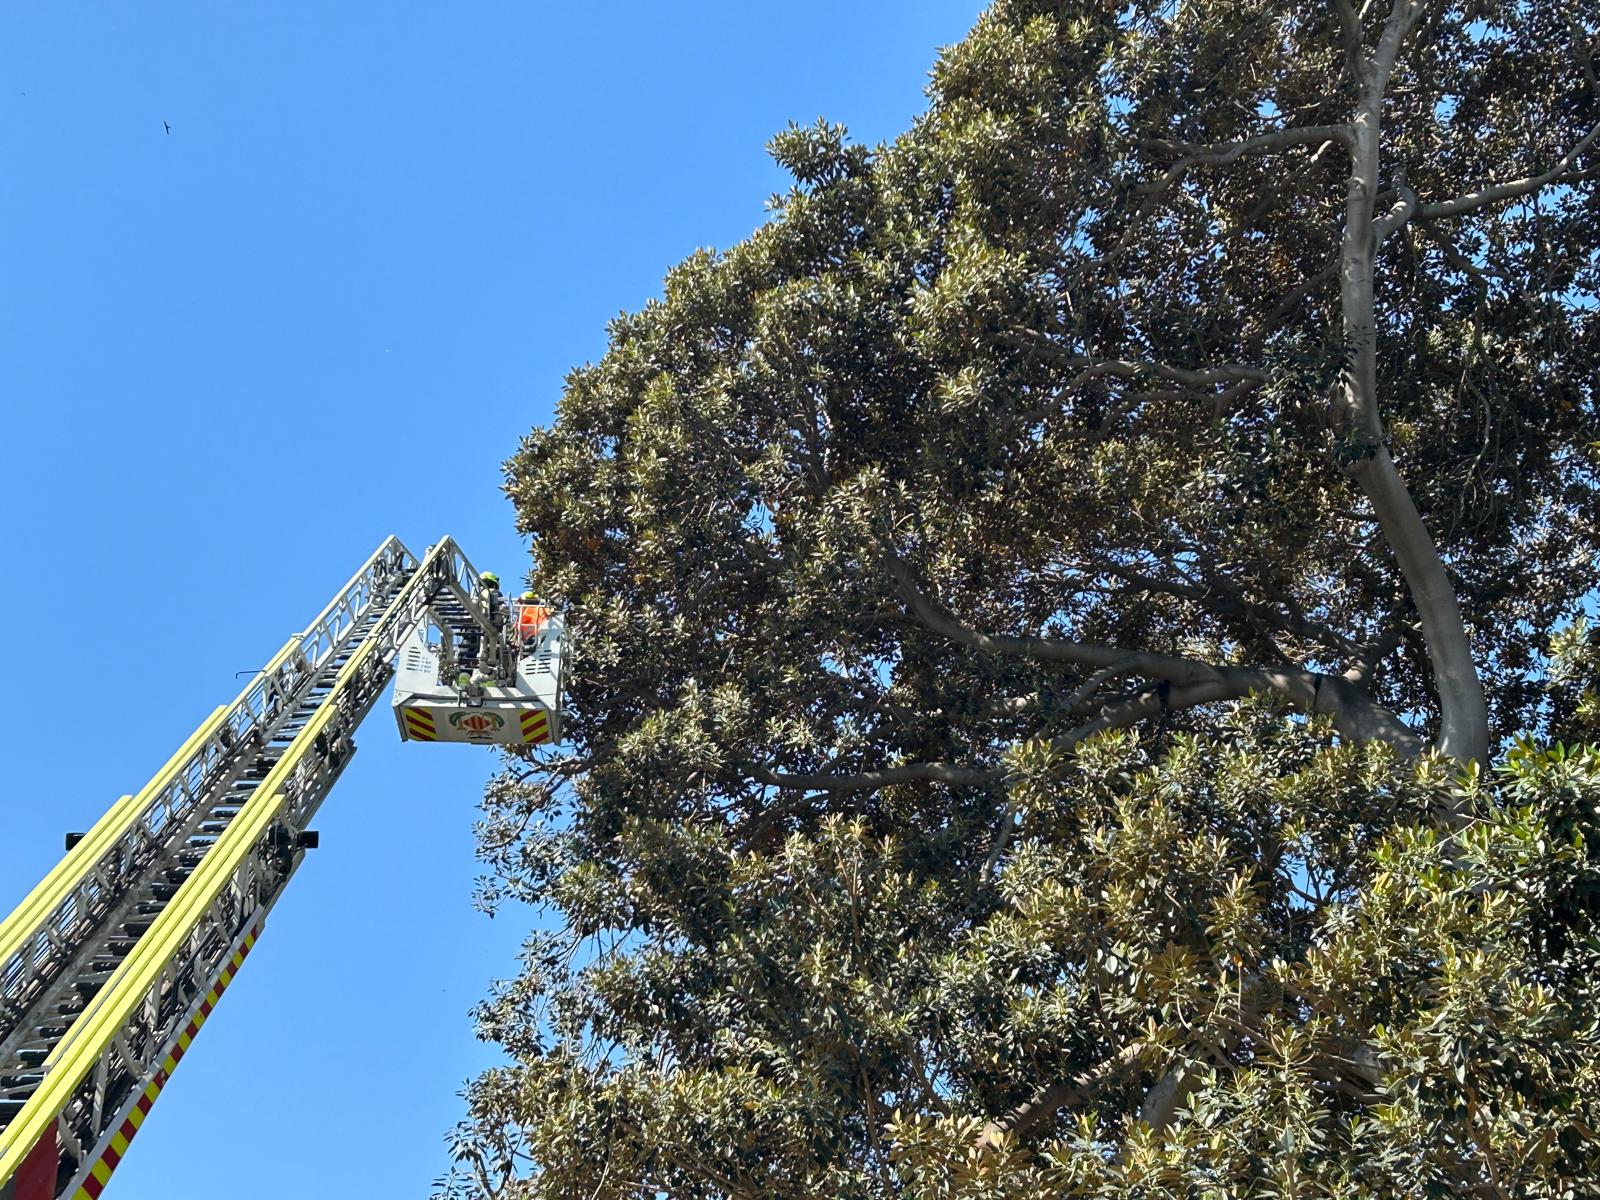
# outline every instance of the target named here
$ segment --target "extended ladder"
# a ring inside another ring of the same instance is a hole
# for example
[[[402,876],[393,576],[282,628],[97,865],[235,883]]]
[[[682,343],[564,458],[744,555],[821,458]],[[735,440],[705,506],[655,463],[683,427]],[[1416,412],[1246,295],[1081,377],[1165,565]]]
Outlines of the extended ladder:
[[[486,638],[496,630],[479,600],[477,572],[448,538],[419,560],[392,537],[377,550],[306,631],[290,640],[229,705],[216,709],[140,792],[117,801],[0,926],[0,1200],[91,1200],[100,1193],[160,1091],[260,934],[263,921],[316,839],[308,824],[351,757],[354,732],[393,677],[396,650],[420,625],[442,629],[447,640],[473,626]]]

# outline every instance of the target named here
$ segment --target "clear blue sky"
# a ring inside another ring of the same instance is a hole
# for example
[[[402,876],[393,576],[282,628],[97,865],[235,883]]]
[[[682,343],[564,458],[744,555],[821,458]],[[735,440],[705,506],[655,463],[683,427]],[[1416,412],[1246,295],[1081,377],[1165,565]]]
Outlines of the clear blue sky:
[[[8,770],[0,779],[0,910],[8,910],[59,855],[63,831],[84,828],[121,793],[136,790],[200,719],[314,613],[384,535],[395,531],[418,552],[443,532],[455,535],[478,565],[516,579],[527,560],[499,487],[499,465],[530,426],[548,420],[565,370],[602,352],[606,318],[655,294],[664,270],[698,246],[730,244],[762,222],[764,198],[783,185],[762,146],[787,120],[838,119],[863,141],[894,135],[918,112],[935,48],[959,38],[978,12],[977,0],[816,0],[803,4],[49,4],[13,1],[0,8],[0,502],[7,517],[0,710]],[[359,737],[361,751],[317,822],[324,839],[271,919],[259,948],[169,1086],[112,1185],[111,1198],[422,1196],[447,1163],[442,1136],[462,1113],[456,1089],[493,1056],[473,1039],[467,1012],[491,978],[511,972],[527,912],[486,919],[472,910],[474,806],[495,759],[475,747],[400,745],[382,707]]]

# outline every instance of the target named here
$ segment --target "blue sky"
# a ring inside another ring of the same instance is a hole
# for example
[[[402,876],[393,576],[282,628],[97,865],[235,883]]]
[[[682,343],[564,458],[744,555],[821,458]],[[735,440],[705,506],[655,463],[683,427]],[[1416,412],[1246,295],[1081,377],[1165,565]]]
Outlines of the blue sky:
[[[0,909],[8,910],[59,855],[63,831],[84,828],[121,793],[136,790],[207,712],[311,616],[388,532],[418,550],[449,532],[478,564],[515,581],[528,560],[499,487],[499,466],[530,426],[548,420],[566,370],[603,352],[606,319],[655,295],[665,269],[697,247],[727,245],[761,223],[765,197],[784,185],[762,146],[787,120],[838,119],[863,141],[893,136],[916,114],[936,47],[960,38],[980,5],[932,0],[802,4],[47,4],[13,1],[0,10],[0,500],[8,517],[1,619],[9,668],[0,701],[8,770],[0,778]],[[456,1089],[494,1056],[472,1038],[467,1012],[492,977],[508,973],[531,916],[511,910],[491,921],[472,911],[472,819],[494,757],[474,747],[400,745],[382,707],[359,737],[361,751],[317,821],[323,840],[272,917],[258,949],[164,1094],[111,1187],[112,1198],[420,1196],[447,1165],[442,1136],[462,1111]]]

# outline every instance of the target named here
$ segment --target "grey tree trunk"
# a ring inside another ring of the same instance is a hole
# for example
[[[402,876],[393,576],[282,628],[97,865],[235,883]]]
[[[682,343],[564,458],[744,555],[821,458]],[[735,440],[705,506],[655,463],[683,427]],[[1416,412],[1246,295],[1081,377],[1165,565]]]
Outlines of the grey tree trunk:
[[[1402,225],[1415,205],[1402,181],[1396,182],[1397,207],[1381,221],[1374,221],[1380,177],[1380,120],[1384,93],[1398,50],[1423,7],[1414,0],[1396,0],[1375,53],[1357,58],[1359,101],[1351,125],[1351,164],[1341,256],[1341,303],[1346,363],[1336,407],[1337,423],[1360,451],[1349,471],[1367,497],[1413,596],[1434,675],[1442,717],[1437,749],[1463,761],[1483,763],[1489,754],[1486,701],[1455,592],[1441,557],[1390,454],[1378,401],[1374,277],[1375,252],[1382,238]]]

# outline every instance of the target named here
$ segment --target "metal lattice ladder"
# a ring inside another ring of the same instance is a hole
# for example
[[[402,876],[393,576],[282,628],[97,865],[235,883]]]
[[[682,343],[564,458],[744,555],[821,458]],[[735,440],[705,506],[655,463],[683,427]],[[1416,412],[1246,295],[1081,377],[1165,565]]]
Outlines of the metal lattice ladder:
[[[0,926],[0,1200],[97,1197],[162,1086],[253,945],[268,912],[315,841],[307,825],[354,753],[353,732],[389,684],[397,646],[419,625],[430,624],[458,638],[475,628],[486,641],[494,632],[476,599],[477,573],[448,538],[419,560],[391,537],[376,551],[305,632],[291,639],[233,701],[214,711],[142,791],[118,801]]]

